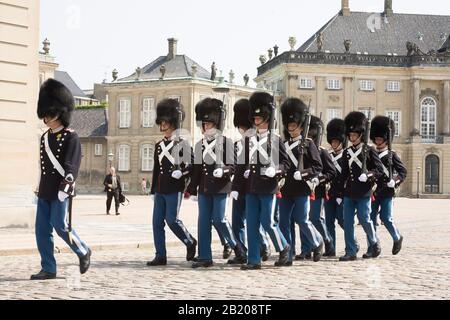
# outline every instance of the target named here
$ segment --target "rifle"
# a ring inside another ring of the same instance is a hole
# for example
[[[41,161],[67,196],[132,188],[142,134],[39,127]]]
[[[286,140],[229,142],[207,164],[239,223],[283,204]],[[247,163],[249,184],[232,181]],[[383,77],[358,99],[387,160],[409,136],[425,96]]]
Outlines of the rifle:
[[[175,129],[177,130],[175,132],[176,136],[175,140],[176,144],[176,148],[173,149],[176,151],[175,156],[175,170],[180,170],[180,156],[179,154],[180,150],[181,134],[183,119],[183,113],[181,107],[179,107],[178,109],[177,107],[178,119],[178,123]]]
[[[369,113],[365,124],[365,131],[362,143],[363,143],[362,150],[363,155],[362,172],[365,174],[369,173],[368,172],[367,165],[367,161],[369,149],[369,145],[368,144],[370,137],[371,117],[371,113],[369,109]]]
[[[269,130],[267,145],[268,149],[268,161],[270,166],[272,163],[272,142],[273,130],[275,130],[275,123],[276,103],[276,95],[275,97],[276,92],[274,90],[273,98],[273,102],[271,105],[272,111],[271,109],[271,114],[269,120],[269,126],[268,130]]]
[[[298,171],[302,172],[304,169],[304,158],[305,150],[307,146],[307,139],[308,137],[311,120],[310,105],[311,107],[311,101],[310,99],[306,115],[306,117],[303,126],[303,132],[301,141],[299,144],[299,152],[298,167]]]
[[[318,147],[319,149],[322,144],[324,129],[323,131],[323,127],[321,124],[319,127],[318,138],[319,138],[317,147]],[[320,120],[322,120],[322,115],[323,115],[321,111],[320,116]]]
[[[217,136],[216,148],[217,152],[217,156],[216,169],[222,168],[224,167],[223,158],[224,149],[223,148],[224,143],[223,132],[225,129],[226,112],[225,107],[225,101],[226,97],[224,94],[223,98],[222,105],[220,108],[219,128],[218,128],[220,132],[218,138]]]
[[[388,135],[388,143],[387,141],[388,147],[388,164],[389,180],[390,182],[393,178],[393,167],[392,148],[392,129],[389,122]]]

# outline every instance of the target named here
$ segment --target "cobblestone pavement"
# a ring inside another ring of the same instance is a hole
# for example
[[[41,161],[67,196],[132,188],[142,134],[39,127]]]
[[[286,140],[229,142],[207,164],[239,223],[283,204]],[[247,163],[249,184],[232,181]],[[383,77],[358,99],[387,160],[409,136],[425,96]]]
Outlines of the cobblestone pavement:
[[[144,264],[153,257],[153,250],[149,248],[140,249],[126,248],[119,250],[98,250],[93,253],[91,270],[85,275],[80,277],[78,271],[78,258],[72,254],[66,253],[57,254],[59,269],[58,279],[46,282],[28,282],[30,275],[39,270],[39,258],[37,254],[0,256],[0,299],[167,299],[171,300],[186,299],[330,299],[450,299],[450,213],[448,209],[450,200],[419,200],[399,199],[396,204],[396,218],[399,228],[405,237],[404,248],[398,256],[391,256],[392,241],[383,226],[379,231],[383,252],[378,259],[366,261],[361,259],[355,262],[341,263],[334,259],[324,259],[318,263],[309,262],[296,262],[293,267],[277,268],[272,266],[277,256],[273,255],[270,261],[264,264],[263,270],[246,272],[236,267],[226,265],[226,261],[220,259],[221,245],[214,243],[216,265],[212,269],[193,270],[185,259],[185,248],[178,244],[169,246],[169,263],[167,267],[149,268]],[[362,247],[361,253],[366,250],[363,230],[358,226],[357,234]],[[343,232],[338,230],[338,253],[343,254]],[[187,219],[192,227],[196,219]],[[89,233],[89,227],[84,232]]]

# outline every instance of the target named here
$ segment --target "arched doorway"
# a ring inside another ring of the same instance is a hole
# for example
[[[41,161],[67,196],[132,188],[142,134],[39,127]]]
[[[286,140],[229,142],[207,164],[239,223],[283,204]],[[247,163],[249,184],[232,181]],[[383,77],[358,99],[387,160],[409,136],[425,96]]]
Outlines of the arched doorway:
[[[439,162],[439,157],[435,155],[428,155],[425,160],[425,193],[435,194],[439,193],[439,183],[440,185],[439,176],[439,167],[440,163]]]

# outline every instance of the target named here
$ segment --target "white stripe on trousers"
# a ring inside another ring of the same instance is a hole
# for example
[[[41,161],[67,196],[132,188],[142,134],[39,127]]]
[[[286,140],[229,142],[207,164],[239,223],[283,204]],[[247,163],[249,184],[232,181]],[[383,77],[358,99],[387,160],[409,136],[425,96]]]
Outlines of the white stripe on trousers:
[[[229,199],[228,196],[227,196],[225,204],[224,221],[228,230],[228,231],[230,235],[230,240],[236,242],[237,244],[237,241],[234,236],[234,234],[233,232],[230,224],[226,217],[226,210],[228,206]]]
[[[271,226],[270,226],[273,231],[275,235],[276,240],[278,244],[278,247],[282,250],[284,249],[282,243],[280,236],[275,227],[275,218],[274,220],[276,205],[276,195],[274,195],[273,198],[273,200],[271,212]]]
[[[81,241],[75,233],[72,234],[72,239],[73,239],[77,247],[83,255],[84,256],[88,253],[86,249],[82,246]],[[66,207],[64,221],[65,232],[66,232],[68,237],[69,237],[68,226],[68,204],[67,202]],[[66,200],[69,201],[71,200]],[[70,241],[70,238],[69,239]]]
[[[320,244],[319,238],[317,236],[318,232],[317,230],[312,223],[309,218],[309,215],[307,215],[307,225],[311,233],[313,242],[314,242],[315,248],[317,248]],[[310,212],[310,206],[311,208],[310,201],[311,200],[308,200],[307,203],[307,212]]]

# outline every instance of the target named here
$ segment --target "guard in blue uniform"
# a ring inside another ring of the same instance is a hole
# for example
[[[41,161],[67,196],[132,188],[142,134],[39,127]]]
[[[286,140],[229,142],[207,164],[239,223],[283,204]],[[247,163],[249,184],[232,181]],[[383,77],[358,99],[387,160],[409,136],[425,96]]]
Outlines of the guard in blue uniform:
[[[154,164],[151,191],[150,193],[154,200],[153,219],[153,234],[156,253],[155,258],[146,264],[149,266],[158,266],[167,265],[167,254],[164,228],[166,223],[172,231],[183,243],[187,247],[186,261],[192,261],[195,257],[197,241],[188,231],[179,217],[179,213],[184,193],[186,181],[190,176],[192,169],[193,154],[189,143],[180,136],[181,125],[184,119],[184,111],[182,106],[177,100],[171,99],[167,99],[160,102],[157,106],[157,114],[156,123],[160,128],[160,132],[164,134],[164,138],[155,145],[156,151],[154,154]]]
[[[195,109],[197,124],[201,127],[204,138],[195,145],[194,168],[191,182],[188,188],[188,192],[191,196],[198,197],[199,214],[198,221],[198,230],[199,252],[198,259],[193,263],[192,268],[211,267],[213,263],[211,245],[211,231],[213,224],[226,240],[239,260],[244,262],[246,258],[244,249],[235,238],[230,224],[225,216],[228,195],[231,191],[231,177],[234,173],[234,145],[230,139],[222,135],[225,114],[222,101],[216,99],[206,98],[198,103]]]
[[[360,222],[367,236],[369,244],[367,253],[363,255],[363,258],[375,258],[379,256],[381,252],[381,247],[376,233],[375,228],[370,216],[371,212],[371,199],[374,182],[381,177],[383,173],[382,164],[375,149],[363,143],[365,135],[369,135],[367,122],[369,121],[363,113],[359,112],[350,112],[345,119],[346,133],[349,140],[352,145],[346,149],[343,154],[344,160],[342,168],[342,179],[344,186],[344,229],[346,248],[345,247],[346,254],[340,258],[340,261],[353,261],[357,259],[358,246],[355,240],[354,219],[356,210]]]
[[[344,228],[343,209],[343,193],[344,193],[342,180],[343,152],[347,145],[347,140],[345,130],[345,121],[337,118],[330,121],[327,126],[327,140],[331,147],[329,154],[336,170],[336,177],[330,181],[330,186],[328,192],[328,196],[325,201],[324,205],[326,226],[332,238],[332,250],[328,256],[332,257],[336,256],[336,229],[335,225],[337,221],[342,230]]]
[[[313,193],[313,198],[311,201],[311,208],[309,214],[310,220],[320,233],[324,241],[325,247],[325,252],[322,256],[331,256],[334,247],[333,240],[327,228],[323,211],[324,202],[327,197],[327,189],[329,188],[329,184],[336,176],[336,170],[329,154],[327,150],[320,146],[324,126],[322,120],[312,115],[309,133],[309,137],[313,140],[315,145],[318,149],[323,168],[318,177],[314,178],[311,182]],[[300,260],[310,254],[313,249],[309,244],[304,234],[300,230],[301,248]]]
[[[86,273],[90,265],[91,250],[80,238],[67,221],[74,195],[75,182],[77,178],[81,160],[81,145],[78,135],[69,128],[72,111],[74,110],[74,99],[69,90],[61,83],[53,79],[49,79],[42,86],[40,90],[37,113],[39,118],[50,128],[41,138],[40,156],[41,172],[38,194],[38,200],[35,230],[38,249],[41,257],[41,271],[37,274],[31,276],[31,280],[43,280],[56,278],[57,268],[54,252],[53,228],[79,258],[80,274]]]
[[[284,174],[285,182],[281,189],[282,198],[280,200],[280,228],[291,247],[291,251],[286,266],[291,266],[294,255],[295,241],[295,222],[299,225],[305,246],[314,252],[314,261],[318,263],[323,253],[324,241],[319,232],[309,219],[308,214],[310,210],[310,199],[311,189],[307,182],[319,176],[322,169],[322,162],[317,148],[313,140],[306,138],[306,145],[303,146],[303,169],[299,169],[299,161],[303,138],[302,137],[307,109],[306,105],[300,100],[296,98],[290,98],[283,103],[281,110],[283,124],[286,137],[285,148],[290,160],[290,170]]]
[[[233,179],[234,189],[238,191],[232,191],[230,195],[233,200],[232,207],[232,228],[235,238],[247,252],[246,243],[246,232],[245,228],[246,218],[246,213],[245,198],[247,191],[247,180]],[[242,137],[234,143],[236,164],[243,164],[247,163],[244,150],[245,142],[245,137],[249,136],[253,131],[252,124],[249,118],[250,104],[248,99],[241,99],[234,105],[234,125],[239,131]],[[266,233],[262,227],[260,228],[261,244],[261,257],[263,261],[267,261],[270,256],[270,249]],[[228,261],[229,264],[242,264],[241,260],[236,257]],[[244,185],[238,185],[238,180]]]
[[[236,172],[235,176],[236,182],[233,186],[233,191],[238,192],[235,186],[247,184],[246,204],[248,251],[248,264],[240,268],[244,270],[255,270],[261,268],[260,242],[260,226],[262,225],[274,244],[276,251],[280,253],[277,265],[285,265],[289,257],[290,247],[274,218],[276,207],[276,197],[280,178],[290,169],[290,163],[280,137],[273,132],[275,112],[274,99],[269,93],[257,92],[250,97],[250,119],[256,129],[253,134],[245,139],[245,158],[250,160],[245,164],[236,165]]]
[[[372,210],[371,219],[375,222],[379,213],[381,220],[393,239],[394,242],[392,252],[393,255],[397,255],[400,251],[402,247],[403,238],[393,221],[393,199],[395,195],[395,191],[405,180],[407,176],[407,171],[405,167],[397,154],[388,147],[392,145],[395,129],[395,124],[393,120],[383,116],[377,116],[372,120],[371,132],[370,136],[376,147],[378,153],[383,165],[383,176],[377,180],[377,188],[375,191],[375,200],[372,204]]]

